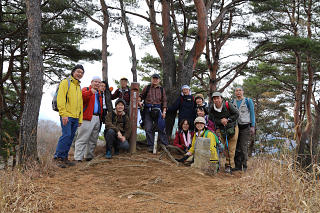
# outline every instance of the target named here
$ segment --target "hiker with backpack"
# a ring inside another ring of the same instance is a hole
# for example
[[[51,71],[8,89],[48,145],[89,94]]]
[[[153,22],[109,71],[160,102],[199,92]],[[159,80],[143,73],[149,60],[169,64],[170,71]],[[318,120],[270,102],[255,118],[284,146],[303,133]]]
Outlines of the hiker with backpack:
[[[210,163],[211,163],[215,164],[215,168],[218,169],[219,165],[218,145],[219,141],[217,136],[211,131],[206,128],[206,122],[204,118],[202,117],[197,117],[194,121],[195,128],[195,132],[192,140],[192,144],[191,147],[183,158],[179,159],[176,159],[177,161],[182,162],[186,161],[187,159],[195,153],[195,149],[197,148],[196,143],[196,139],[200,137],[205,138],[209,138],[210,140]]]
[[[74,158],[77,162],[81,162],[84,160],[89,161],[94,158],[94,152],[97,142],[99,134],[100,128],[100,121],[102,117],[103,113],[103,107],[101,94],[99,88],[102,79],[98,76],[93,76],[90,87],[85,87],[82,89],[83,105],[83,122],[82,126],[78,130],[78,134],[75,143],[75,149]]]
[[[61,81],[58,88],[57,93],[53,101],[53,108],[59,112],[62,134],[58,142],[54,156],[54,160],[58,167],[64,168],[75,165],[74,162],[68,161],[68,154],[78,126],[81,126],[83,118],[83,111],[82,113],[83,104],[82,95],[80,85],[80,80],[84,74],[84,69],[82,65],[76,65],[72,70],[70,77]]]
[[[216,131],[220,136],[220,138],[225,148],[226,163],[225,164],[225,172],[230,173],[235,169],[234,159],[236,147],[238,135],[239,130],[237,124],[237,120],[239,116],[239,113],[235,106],[227,101],[223,101],[221,92],[214,92],[212,95],[212,99],[213,103],[210,109],[209,114],[209,118],[213,119],[216,127]]]
[[[250,138],[251,135],[254,135],[255,131],[255,120],[254,105],[252,99],[244,97],[244,92],[242,87],[241,86],[237,86],[235,90],[236,99],[233,100],[233,104],[236,106],[239,111],[239,115],[238,122],[239,132],[234,161],[235,159],[235,170],[246,171],[247,169],[248,149],[248,145]]]
[[[194,133],[191,129],[190,131],[190,124],[188,120],[183,118],[179,124],[179,129],[177,130],[173,144],[175,146],[179,148],[183,151],[186,152],[190,149],[192,144],[192,140]]]
[[[142,91],[139,97],[138,102],[139,107],[142,108],[143,106],[143,111],[141,112],[141,116],[143,121],[143,125],[146,132],[146,136],[148,145],[148,151],[153,153],[154,140],[154,136],[156,131],[158,132],[161,143],[168,146],[168,140],[166,135],[165,130],[164,120],[166,116],[167,106],[167,99],[166,94],[164,88],[160,86],[160,75],[154,73],[151,77],[151,84],[147,85]]]
[[[125,112],[124,110],[126,105],[126,103],[124,99],[119,98],[115,103],[115,110],[112,110],[114,111],[108,113],[106,117],[105,126],[106,132],[105,130],[106,148],[106,153],[105,157],[108,159],[112,159],[112,148],[114,148],[114,155],[118,155],[120,149],[127,150],[129,150],[129,145],[128,141],[131,133],[131,129],[129,117]]]
[[[128,79],[126,77],[122,77],[120,80],[120,88],[119,88],[112,94],[111,95],[111,100],[114,100],[118,98],[124,99],[126,103],[125,110],[127,112],[128,112],[130,104],[130,87],[128,85]]]
[[[183,119],[187,119],[189,122],[190,126],[190,130],[194,130],[194,126],[193,122],[196,117],[195,108],[195,103],[194,98],[191,94],[191,91],[189,86],[188,85],[184,85],[183,87],[182,85],[181,91],[182,91],[180,95],[172,105],[168,108],[168,112],[176,112],[177,110],[179,111],[178,118],[178,122],[179,124],[182,120]]]

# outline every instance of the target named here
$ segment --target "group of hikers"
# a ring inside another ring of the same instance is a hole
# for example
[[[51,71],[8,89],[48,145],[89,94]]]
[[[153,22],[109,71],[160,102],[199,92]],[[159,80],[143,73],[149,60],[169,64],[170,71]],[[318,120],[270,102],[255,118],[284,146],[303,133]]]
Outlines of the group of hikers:
[[[186,85],[182,86],[180,95],[172,105],[168,107],[165,89],[160,85],[161,79],[159,74],[152,74],[151,83],[144,87],[138,99],[138,105],[141,110],[141,126],[145,130],[148,148],[148,152],[153,152],[154,148],[155,133],[158,132],[158,142],[168,147],[169,143],[166,133],[165,124],[166,114],[178,112],[178,127],[173,144],[178,149],[185,155],[177,160],[181,162],[189,161],[195,152],[197,138],[202,137],[210,139],[210,163],[219,164],[219,144],[223,144],[224,155],[226,156],[225,167],[225,172],[229,173],[240,170],[247,171],[248,145],[251,136],[255,131],[255,122],[254,105],[251,99],[244,97],[243,87],[238,86],[235,90],[235,98],[232,102],[224,101],[221,92],[214,92],[211,97],[210,106],[208,106],[202,94],[192,95],[190,87]],[[106,158],[110,159],[115,155],[119,154],[120,149],[128,150],[130,146],[128,140],[131,134],[131,128],[129,115],[130,107],[130,88],[128,84],[128,79],[124,77],[120,79],[120,87],[113,94],[111,89],[111,100],[116,99],[114,109],[108,113],[105,101],[106,82],[102,81],[100,77],[94,76],[89,87],[80,88],[80,80],[84,74],[84,69],[82,65],[76,65],[71,72],[71,76],[61,81],[57,91],[56,105],[60,116],[62,135],[59,139],[54,156],[54,160],[59,167],[63,168],[94,159],[94,153],[102,123],[105,124],[104,136],[106,143]],[[75,141],[74,161],[68,160],[68,154],[73,141]]]

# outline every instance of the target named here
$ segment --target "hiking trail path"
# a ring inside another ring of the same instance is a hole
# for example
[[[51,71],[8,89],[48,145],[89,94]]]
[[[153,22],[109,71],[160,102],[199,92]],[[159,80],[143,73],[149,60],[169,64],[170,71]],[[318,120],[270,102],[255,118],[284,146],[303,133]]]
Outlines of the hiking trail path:
[[[154,155],[150,153],[140,151],[136,154],[121,154],[110,159],[106,159],[101,155],[89,162],[78,163],[76,166],[65,169],[58,168],[50,175],[39,178],[36,181],[41,187],[44,196],[53,200],[53,207],[51,212],[153,212],[245,212],[246,200],[238,195],[237,182],[245,180],[247,174],[241,172],[233,173],[232,175],[226,174],[222,171],[215,175],[211,176],[205,174],[199,170],[189,167],[183,166],[177,166],[166,159],[158,160],[159,155]]]

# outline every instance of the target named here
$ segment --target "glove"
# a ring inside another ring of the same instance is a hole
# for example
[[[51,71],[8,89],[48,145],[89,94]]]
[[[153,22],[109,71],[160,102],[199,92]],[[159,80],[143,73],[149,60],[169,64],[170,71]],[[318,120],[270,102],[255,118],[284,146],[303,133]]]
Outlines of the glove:
[[[174,159],[177,161],[182,163],[186,161],[190,156],[186,155],[180,159]]]

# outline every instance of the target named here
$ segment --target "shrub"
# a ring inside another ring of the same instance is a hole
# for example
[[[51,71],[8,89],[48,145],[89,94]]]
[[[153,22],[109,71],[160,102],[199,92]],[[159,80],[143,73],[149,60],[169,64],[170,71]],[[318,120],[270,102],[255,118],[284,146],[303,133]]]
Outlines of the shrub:
[[[137,141],[142,141],[146,140],[146,135],[143,133],[138,133],[137,136]]]

